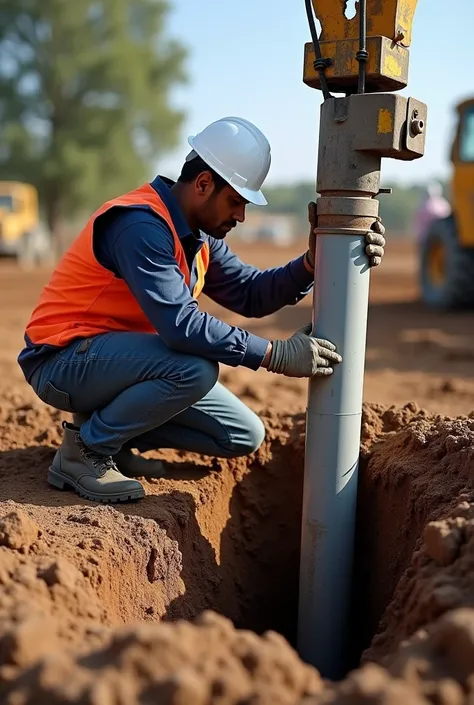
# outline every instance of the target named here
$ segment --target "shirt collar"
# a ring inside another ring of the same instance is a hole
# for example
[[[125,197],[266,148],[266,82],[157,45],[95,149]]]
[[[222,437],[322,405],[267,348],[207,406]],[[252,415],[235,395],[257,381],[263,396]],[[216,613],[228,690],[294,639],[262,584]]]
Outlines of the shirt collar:
[[[180,240],[192,234],[196,239],[204,241],[208,237],[200,231],[196,234],[190,229],[183,212],[176,198],[170,188],[176,183],[172,180],[163,176],[157,176],[151,183],[151,185],[162,199],[168,210],[173,221],[177,233]]]

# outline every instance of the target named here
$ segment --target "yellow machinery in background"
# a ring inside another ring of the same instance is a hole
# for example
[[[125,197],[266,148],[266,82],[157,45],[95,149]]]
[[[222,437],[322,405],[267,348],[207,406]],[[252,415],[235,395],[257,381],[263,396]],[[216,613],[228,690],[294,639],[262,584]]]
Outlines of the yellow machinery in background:
[[[431,223],[420,245],[420,280],[423,300],[430,306],[447,309],[474,307],[474,97],[458,105],[458,125],[452,149],[451,158],[453,169],[451,187],[452,215],[447,218],[439,219]]]
[[[15,257],[21,265],[28,266],[46,263],[51,256],[51,240],[46,230],[40,222],[38,196],[36,189],[32,185],[19,182],[0,181],[0,256]]]

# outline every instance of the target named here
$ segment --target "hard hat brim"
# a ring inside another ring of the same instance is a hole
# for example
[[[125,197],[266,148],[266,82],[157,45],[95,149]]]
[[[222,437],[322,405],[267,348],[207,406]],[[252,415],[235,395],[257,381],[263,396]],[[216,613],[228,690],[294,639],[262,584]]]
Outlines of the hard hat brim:
[[[230,184],[235,191],[244,198],[251,203],[258,206],[264,206],[268,204],[268,203],[262,191],[252,191],[248,189],[243,188],[239,188],[232,184]]]
[[[211,169],[217,173],[240,195],[252,204],[259,206],[264,206],[268,204],[267,200],[261,190],[255,191],[244,187],[240,187],[230,181],[226,175],[213,165],[209,165]],[[188,143],[196,154],[201,157],[206,164],[208,163],[206,160],[205,155],[201,153],[198,145],[196,148],[195,136],[193,135],[188,137]],[[189,154],[186,159],[191,156]]]

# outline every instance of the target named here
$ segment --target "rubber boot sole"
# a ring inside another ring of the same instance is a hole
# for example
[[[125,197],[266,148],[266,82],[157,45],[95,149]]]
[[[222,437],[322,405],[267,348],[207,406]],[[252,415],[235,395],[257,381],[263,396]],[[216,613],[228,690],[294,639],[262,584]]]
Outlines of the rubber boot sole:
[[[141,499],[145,496],[144,488],[138,488],[132,491],[103,495],[89,492],[76,483],[70,478],[60,473],[51,466],[49,469],[47,479],[49,483],[56,488],[62,490],[69,488],[73,489],[78,495],[95,502],[106,503],[115,503],[135,501]]]

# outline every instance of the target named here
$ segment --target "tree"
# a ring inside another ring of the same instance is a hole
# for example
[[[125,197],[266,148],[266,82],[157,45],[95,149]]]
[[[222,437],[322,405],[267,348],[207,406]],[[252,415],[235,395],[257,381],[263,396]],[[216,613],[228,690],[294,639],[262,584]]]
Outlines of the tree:
[[[52,232],[56,232],[61,219],[95,207],[111,196],[132,188],[149,176],[153,163],[177,141],[183,115],[169,104],[170,90],[177,83],[185,80],[184,68],[185,50],[177,42],[165,39],[165,23],[169,9],[167,0],[0,0],[0,179],[19,180],[34,184],[38,189],[48,225]]]

